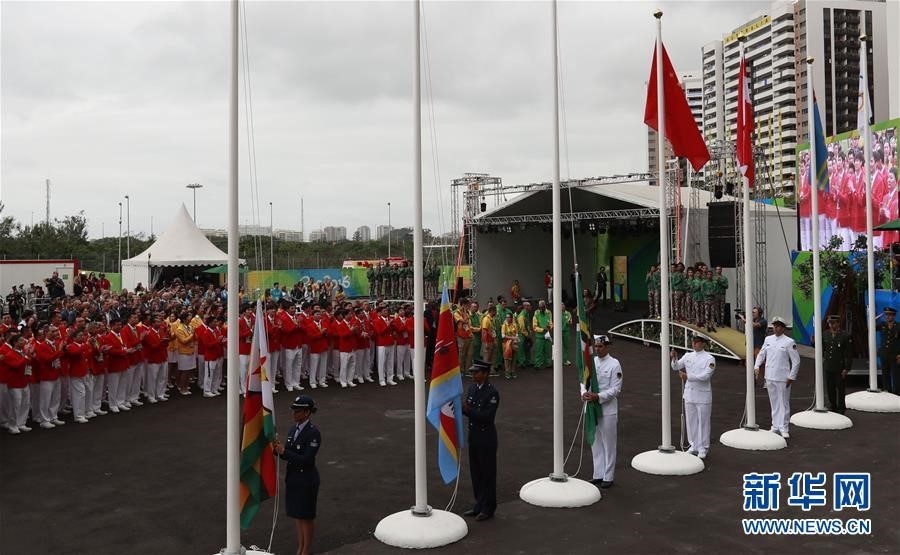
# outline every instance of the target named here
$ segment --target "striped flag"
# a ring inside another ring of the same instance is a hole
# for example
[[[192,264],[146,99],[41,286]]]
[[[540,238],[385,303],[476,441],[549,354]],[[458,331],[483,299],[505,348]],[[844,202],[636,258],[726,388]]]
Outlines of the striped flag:
[[[583,293],[580,282],[580,273],[576,271],[575,276],[576,282],[575,286],[577,301],[579,335],[581,352],[576,364],[579,374],[579,379],[583,391],[589,391],[593,393],[599,393],[599,389],[591,350],[592,338],[585,313]],[[597,425],[602,414],[602,408],[598,401],[587,401],[585,408],[585,436],[592,445],[595,438]]]
[[[442,300],[437,329],[437,334],[426,413],[428,420],[438,432],[438,459],[441,475],[445,483],[449,483],[457,478],[460,452],[463,444],[462,393],[462,382],[459,365],[454,320],[450,308],[448,289],[445,281],[443,288]]]
[[[754,127],[753,110],[750,95],[750,86],[746,60],[743,56],[740,61],[740,65],[738,81],[738,103],[736,153],[741,174],[748,180],[750,191],[754,186],[754,166],[752,142],[752,132]]]
[[[815,96],[813,101],[814,117],[814,145],[810,145],[810,148],[815,148],[815,156],[818,169],[815,173],[818,179],[811,179],[809,183],[816,183],[819,191],[828,192],[830,188],[830,183],[827,162],[828,158],[828,154],[825,143],[823,128]],[[812,176],[813,169],[809,168]]]
[[[246,529],[258,511],[262,501],[274,496],[276,489],[276,461],[270,445],[275,437],[274,407],[272,385],[268,375],[268,349],[264,315],[261,301],[257,301],[255,329],[252,344],[243,410],[243,423],[240,469],[240,478],[241,528]]]

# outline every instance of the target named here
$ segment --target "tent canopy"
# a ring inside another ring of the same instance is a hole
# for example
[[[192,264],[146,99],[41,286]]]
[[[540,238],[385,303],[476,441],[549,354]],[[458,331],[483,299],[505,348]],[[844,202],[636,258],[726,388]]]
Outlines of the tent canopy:
[[[874,230],[900,230],[900,219],[897,219],[890,221],[875,227]]]
[[[194,223],[183,204],[177,213],[173,222],[148,249],[130,259],[123,261],[123,265],[138,264],[145,264],[151,266],[210,266],[226,264],[228,260],[228,255],[212,244]]]

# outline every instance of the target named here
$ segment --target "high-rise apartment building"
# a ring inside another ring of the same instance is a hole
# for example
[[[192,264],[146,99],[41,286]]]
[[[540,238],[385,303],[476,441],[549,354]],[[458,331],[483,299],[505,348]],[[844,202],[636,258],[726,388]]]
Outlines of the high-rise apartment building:
[[[354,240],[363,241],[371,241],[371,230],[369,226],[364,225],[357,228],[354,234]]]
[[[387,237],[391,228],[390,226],[386,225],[378,225],[376,229],[376,240],[380,240]]]
[[[324,235],[324,239],[329,242],[345,241],[347,238],[346,227],[342,226],[326,226],[323,231]]]

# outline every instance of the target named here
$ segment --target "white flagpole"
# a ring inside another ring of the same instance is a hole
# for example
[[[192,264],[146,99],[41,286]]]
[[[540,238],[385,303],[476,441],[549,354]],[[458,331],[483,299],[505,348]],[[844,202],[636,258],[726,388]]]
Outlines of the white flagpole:
[[[665,147],[666,133],[663,52],[661,25],[662,11],[657,10],[654,14],[657,29],[656,48],[657,123],[657,155],[658,159],[657,172],[659,215],[660,269],[661,275],[660,305],[661,423],[661,443],[656,450],[642,453],[632,458],[632,466],[637,470],[651,474],[670,475],[685,475],[697,473],[704,469],[704,464],[699,458],[676,450],[671,441],[671,390],[670,375],[671,371],[670,356],[669,275],[669,233],[666,191],[667,187],[665,169]]]
[[[553,369],[553,469],[549,477],[531,481],[520,488],[520,498],[529,503],[544,507],[576,507],[590,505],[602,499],[598,488],[588,482],[566,476],[564,469],[563,421],[563,351],[562,347],[564,327],[562,292],[562,244],[561,221],[560,155],[559,144],[559,67],[557,1],[553,0],[551,20],[551,46],[553,69],[553,97],[554,101],[553,122],[553,169],[552,206],[553,214],[552,235],[553,245],[552,249],[553,287],[552,295],[553,307],[553,336],[552,347]]]
[[[745,401],[746,423],[740,428],[727,431],[720,436],[720,442],[729,447],[748,450],[777,450],[787,446],[785,439],[770,431],[760,430],[756,420],[755,399],[755,384],[753,346],[752,294],[754,255],[752,244],[750,217],[750,184],[748,176],[742,175],[742,181],[743,207],[742,205],[744,266],[744,292],[745,328],[744,332],[745,348]],[[750,102],[749,70],[741,75],[743,90],[739,91],[737,110],[746,111],[745,103]],[[740,59],[746,69],[744,46],[746,36],[739,37]],[[744,111],[742,119],[744,128],[752,123],[747,120],[747,115]],[[750,159],[738,162],[754,164],[751,142]]]
[[[679,262],[684,263],[684,261],[688,259],[687,255],[689,251],[690,243],[689,227],[691,210],[690,209],[690,203],[689,201],[685,216],[685,222],[682,241],[682,248]],[[687,185],[689,190],[688,193],[690,196],[692,185],[692,167],[689,162],[686,166]]]
[[[823,365],[820,250],[819,207],[818,202],[819,192],[819,175],[816,154],[814,89],[813,58],[809,57],[807,61],[807,108],[811,185],[812,249],[814,318],[815,408],[792,415],[790,422],[801,427],[820,429],[840,429],[852,427],[850,419],[840,414],[828,411],[825,407],[824,373]]]
[[[239,359],[238,348],[239,280],[238,179],[238,37],[239,6],[238,0],[230,0],[230,26],[231,30],[229,110],[228,129],[228,174],[229,178],[228,209],[227,328],[227,392],[226,485],[226,540],[225,555],[239,555],[241,551],[240,530],[240,505],[239,492],[240,486],[239,463],[240,459],[239,420]]]
[[[874,240],[871,166],[872,148],[871,124],[870,117],[871,112],[868,95],[867,68],[867,35],[860,35],[860,94],[859,103],[860,117],[863,123],[860,133],[864,146],[864,163],[866,206],[867,268],[867,333],[869,384],[867,391],[856,392],[846,396],[845,401],[847,408],[872,412],[900,412],[900,396],[878,389],[876,358],[876,305],[875,301]]]
[[[425,359],[423,317],[424,319],[423,230],[422,216],[423,206],[421,136],[421,43],[420,30],[421,0],[413,2],[414,7],[413,58],[413,175],[414,231],[413,261],[414,267],[414,361],[414,449],[415,505],[410,509],[391,514],[380,521],[375,530],[375,537],[385,543],[396,547],[417,549],[438,547],[455,542],[466,536],[468,529],[464,520],[458,515],[446,511],[434,510],[427,504],[427,481],[425,441],[426,437]]]

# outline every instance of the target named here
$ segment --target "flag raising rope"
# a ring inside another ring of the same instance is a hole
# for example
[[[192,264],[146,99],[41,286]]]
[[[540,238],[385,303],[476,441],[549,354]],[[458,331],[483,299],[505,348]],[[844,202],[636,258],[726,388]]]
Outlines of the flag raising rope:
[[[459,457],[463,442],[462,413],[461,399],[463,391],[458,359],[454,320],[450,309],[449,296],[446,282],[444,281],[441,306],[438,322],[436,343],[426,411],[427,419],[438,432],[438,460],[442,479],[448,484],[457,478],[459,466]]]
[[[276,470],[276,462],[270,445],[275,437],[275,423],[273,411],[274,406],[272,384],[268,377],[268,349],[264,315],[262,309],[262,300],[257,300],[256,319],[249,364],[252,370],[248,373],[243,411],[243,425],[240,466],[240,514],[241,528],[246,529],[260,508],[261,502],[275,495],[277,485]]]

